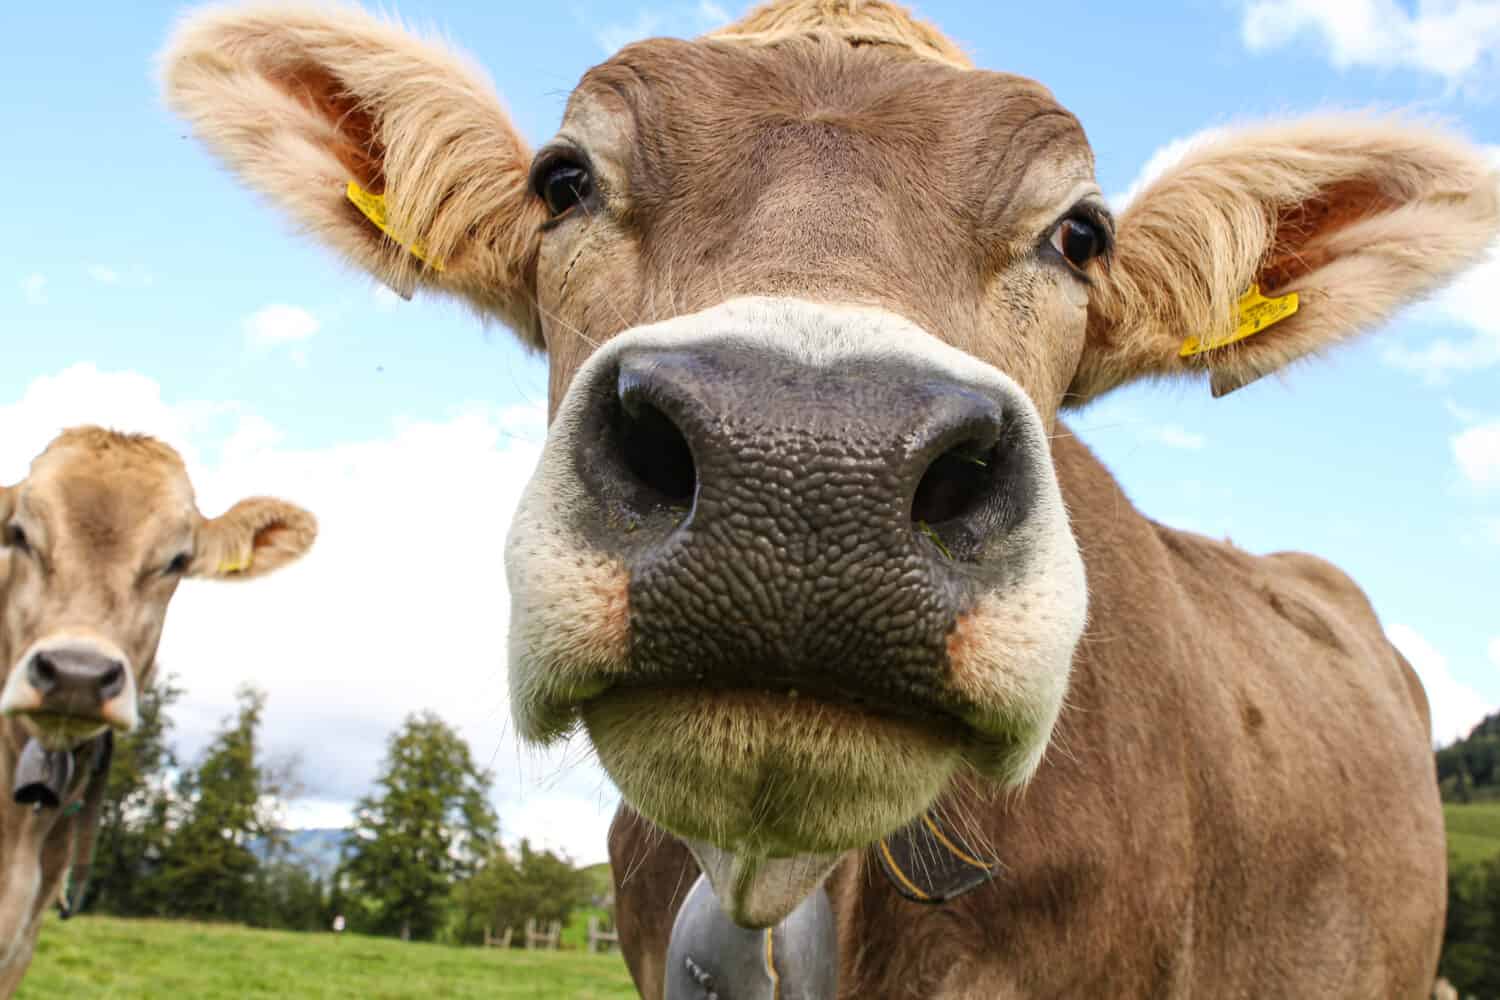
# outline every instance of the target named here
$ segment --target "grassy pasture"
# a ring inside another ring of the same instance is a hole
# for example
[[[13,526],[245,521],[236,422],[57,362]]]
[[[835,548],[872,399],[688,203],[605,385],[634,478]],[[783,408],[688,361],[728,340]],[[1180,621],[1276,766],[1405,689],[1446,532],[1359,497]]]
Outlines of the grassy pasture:
[[[636,995],[620,956],[453,947],[350,935],[304,934],[258,930],[237,926],[83,916],[64,923],[50,918],[17,1000],[173,998],[184,1000],[233,1000],[262,997],[392,1000],[443,998],[449,1000],[633,1000]]]
[[[1500,802],[1486,801],[1466,804],[1445,803],[1444,810],[1450,856],[1460,863],[1478,862],[1500,854]]]

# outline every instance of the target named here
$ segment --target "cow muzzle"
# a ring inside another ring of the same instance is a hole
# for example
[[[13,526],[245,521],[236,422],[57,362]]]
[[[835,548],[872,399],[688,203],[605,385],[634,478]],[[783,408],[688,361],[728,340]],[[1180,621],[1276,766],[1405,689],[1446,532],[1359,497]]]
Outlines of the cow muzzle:
[[[513,598],[511,657],[513,710],[524,736],[544,740],[582,719],[606,769],[636,808],[674,832],[741,855],[820,858],[870,842],[924,810],[964,760],[1005,781],[1023,781],[1039,758],[1057,714],[1082,620],[1082,571],[1057,491],[1042,423],[1026,394],[1010,379],[887,312],[750,298],[618,336],[594,355],[573,380],[512,530],[507,559]]]
[[[0,698],[0,714],[20,717],[28,730],[47,750],[69,750],[111,728],[127,732],[135,727],[137,720],[136,688],[127,656],[114,645],[99,639],[60,638],[36,643],[24,654],[10,672]]]

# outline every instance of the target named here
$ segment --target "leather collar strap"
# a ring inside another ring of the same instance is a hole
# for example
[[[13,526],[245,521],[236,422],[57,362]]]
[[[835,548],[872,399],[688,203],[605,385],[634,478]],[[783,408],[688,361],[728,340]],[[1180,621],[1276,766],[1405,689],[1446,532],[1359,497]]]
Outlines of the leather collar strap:
[[[999,872],[1001,866],[974,848],[939,817],[929,810],[906,827],[878,841],[874,848],[882,869],[896,890],[908,900],[926,904],[941,904],[953,899],[993,879]]]
[[[90,877],[97,840],[100,815],[113,753],[113,731],[107,731],[94,741],[94,749],[87,784],[82,799],[63,812],[65,817],[77,815],[70,864],[64,875],[63,889],[57,902],[60,919],[66,920],[77,912],[82,906]]]

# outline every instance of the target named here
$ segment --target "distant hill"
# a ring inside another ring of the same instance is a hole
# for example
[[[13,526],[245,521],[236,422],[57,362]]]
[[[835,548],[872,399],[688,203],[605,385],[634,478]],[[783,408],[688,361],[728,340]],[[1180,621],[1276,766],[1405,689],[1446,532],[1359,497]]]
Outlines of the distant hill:
[[[347,830],[339,828],[309,828],[284,831],[287,848],[281,858],[325,881],[330,878],[340,863],[341,853],[348,838]],[[250,843],[250,850],[261,860],[266,860],[266,843],[258,838]]]
[[[1442,797],[1445,802],[1458,803],[1481,801],[1500,801],[1500,712],[1486,717],[1472,729],[1467,737],[1437,751],[1436,764]]]

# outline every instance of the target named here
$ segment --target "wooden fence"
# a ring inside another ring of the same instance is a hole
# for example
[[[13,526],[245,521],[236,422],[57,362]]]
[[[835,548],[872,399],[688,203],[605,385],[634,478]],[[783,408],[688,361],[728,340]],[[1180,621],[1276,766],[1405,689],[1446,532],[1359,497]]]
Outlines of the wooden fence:
[[[551,921],[539,930],[535,918],[528,918],[525,925],[524,945],[527,949],[540,948],[551,950],[557,950],[560,944],[562,922],[555,920]]]
[[[539,925],[535,918],[527,918],[520,942],[527,949],[559,950],[561,944],[562,923],[555,920]],[[612,947],[617,948],[619,943],[618,931],[606,929],[599,916],[589,916],[587,932],[587,949],[590,953],[607,951]],[[491,925],[485,925],[483,942],[485,947],[510,948],[513,938],[513,929],[508,927],[498,934],[493,933]]]
[[[588,951],[592,953],[603,950],[607,951],[611,946],[618,947],[619,939],[617,931],[603,929],[598,916],[590,915],[588,922]]]

